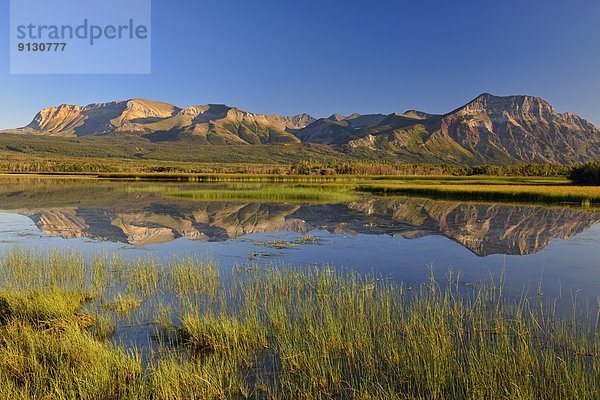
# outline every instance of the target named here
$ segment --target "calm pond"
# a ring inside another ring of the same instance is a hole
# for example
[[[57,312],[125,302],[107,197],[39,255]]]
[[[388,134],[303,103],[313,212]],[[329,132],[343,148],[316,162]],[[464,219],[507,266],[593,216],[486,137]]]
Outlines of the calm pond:
[[[78,252],[88,255],[117,253],[127,258],[145,257],[149,254],[163,258],[190,256],[215,259],[222,267],[242,264],[275,265],[293,268],[327,264],[336,268],[376,274],[410,286],[418,285],[427,278],[428,266],[433,266],[438,277],[443,279],[450,269],[461,273],[461,281],[467,286],[498,277],[505,269],[506,291],[515,295],[527,291],[533,295],[540,294],[568,305],[574,297],[594,308],[600,295],[600,213],[579,208],[494,204],[462,203],[411,198],[361,196],[349,202],[334,204],[225,200],[216,201],[175,199],[163,196],[164,189],[175,190],[197,188],[215,189],[215,184],[157,184],[57,178],[43,178],[11,176],[0,178],[0,252],[4,253],[16,247],[38,252],[57,249]]]

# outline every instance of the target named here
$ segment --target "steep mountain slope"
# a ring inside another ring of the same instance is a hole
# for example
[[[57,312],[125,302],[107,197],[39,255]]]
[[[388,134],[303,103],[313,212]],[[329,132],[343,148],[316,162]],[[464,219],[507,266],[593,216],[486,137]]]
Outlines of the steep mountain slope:
[[[326,144],[344,144],[356,137],[357,133],[375,126],[385,119],[385,115],[379,114],[365,115],[353,114],[347,117],[342,116],[337,113],[327,118],[317,120],[294,134],[303,142]]]

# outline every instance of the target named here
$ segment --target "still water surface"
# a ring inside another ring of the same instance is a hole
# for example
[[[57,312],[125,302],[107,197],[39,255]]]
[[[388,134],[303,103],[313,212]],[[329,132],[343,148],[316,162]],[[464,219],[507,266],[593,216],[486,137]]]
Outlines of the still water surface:
[[[527,289],[532,295],[538,292],[551,299],[559,298],[566,308],[574,296],[596,308],[600,290],[600,212],[578,208],[448,202],[423,199],[364,196],[344,204],[306,204],[290,202],[280,203],[253,201],[196,201],[167,198],[147,183],[97,181],[76,179],[0,177],[0,254],[17,246],[35,251],[74,250],[87,255],[116,253],[128,258],[152,255],[160,257],[185,256],[211,257],[224,267],[239,264],[279,265],[291,268],[328,264],[337,268],[381,275],[410,286],[417,285],[427,279],[427,265],[432,265],[441,280],[450,268],[461,273],[461,281],[470,286],[497,276],[505,269],[507,292],[516,295]],[[206,184],[165,184],[174,188],[212,188]]]

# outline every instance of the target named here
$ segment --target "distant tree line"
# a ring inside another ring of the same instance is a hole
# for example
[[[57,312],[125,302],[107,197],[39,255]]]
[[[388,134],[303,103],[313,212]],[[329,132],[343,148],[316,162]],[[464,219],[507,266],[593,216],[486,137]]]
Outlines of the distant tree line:
[[[495,165],[469,166],[422,164],[398,164],[375,162],[353,162],[325,164],[308,160],[293,164],[290,169],[290,174],[305,175],[333,175],[337,174],[360,175],[443,175],[466,176],[480,175],[501,176],[536,176],[547,177],[566,176],[573,170],[573,166],[553,164],[520,164],[500,166]]]
[[[302,161],[287,165],[283,164],[202,163],[141,160],[134,161],[118,159],[59,157],[35,157],[22,155],[0,158],[0,172],[35,173],[154,173],[163,173],[196,174],[200,173],[217,174],[263,174],[286,175],[397,175],[401,176],[416,175],[442,175],[465,176],[485,175],[494,176],[530,176],[551,177],[564,176],[579,184],[599,184],[600,162],[596,161],[581,165],[534,164],[463,166],[458,165],[414,164],[396,164],[391,162],[371,161],[334,162],[327,163],[311,160]]]

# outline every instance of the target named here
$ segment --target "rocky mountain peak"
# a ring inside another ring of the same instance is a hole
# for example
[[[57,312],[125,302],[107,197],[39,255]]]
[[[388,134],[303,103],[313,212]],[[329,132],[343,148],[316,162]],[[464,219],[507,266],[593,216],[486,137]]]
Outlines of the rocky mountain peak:
[[[484,93],[460,109],[464,113],[508,114],[512,116],[527,115],[534,117],[539,117],[546,118],[556,113],[550,103],[538,97],[522,95],[512,96],[495,96],[488,93]]]
[[[401,114],[395,114],[398,116],[402,116],[414,118],[419,119],[427,119],[433,117],[434,115],[432,114],[417,110],[408,110]]]
[[[74,105],[62,104],[61,106],[45,108],[38,112],[30,124],[26,128],[37,130],[43,130],[51,133],[56,130],[58,130],[68,121],[78,117],[82,109],[81,107]]]
[[[316,121],[316,119],[310,115],[305,113],[300,114],[291,116],[283,117],[276,115],[272,115],[271,118],[278,119],[289,129],[300,129],[304,128],[312,123]]]
[[[338,122],[343,120],[347,118],[346,117],[340,114],[334,114],[327,118],[327,119]]]

